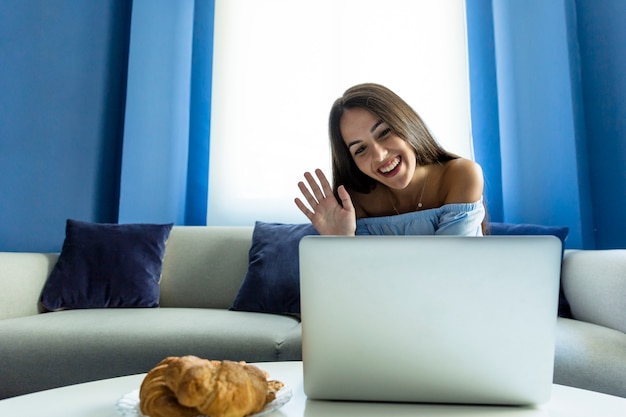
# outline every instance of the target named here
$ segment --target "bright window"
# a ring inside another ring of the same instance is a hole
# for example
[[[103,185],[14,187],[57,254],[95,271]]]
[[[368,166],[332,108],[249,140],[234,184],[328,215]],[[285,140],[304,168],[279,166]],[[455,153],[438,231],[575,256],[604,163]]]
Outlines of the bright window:
[[[363,82],[376,82],[389,87],[406,100],[422,117],[441,144],[450,151],[472,159],[467,51],[464,0],[314,0],[216,0],[209,188],[207,218],[207,225],[252,225],[255,220],[303,223],[308,221],[296,207],[292,200],[300,194],[296,184],[303,178],[304,171],[322,168],[330,179],[330,155],[327,128],[328,113],[333,101],[352,85]]]

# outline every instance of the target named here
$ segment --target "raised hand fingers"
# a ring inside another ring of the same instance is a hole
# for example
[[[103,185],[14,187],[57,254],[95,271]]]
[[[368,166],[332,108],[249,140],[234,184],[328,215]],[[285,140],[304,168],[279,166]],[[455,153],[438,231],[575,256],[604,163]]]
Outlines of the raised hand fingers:
[[[341,201],[342,207],[345,209],[352,210],[353,206],[351,198],[349,194],[343,185],[341,185],[340,187],[339,185],[337,192],[339,197]]]
[[[296,205],[305,216],[311,220],[312,220],[313,216],[314,213],[304,204],[300,198],[295,198],[294,201]]]
[[[315,179],[311,173],[307,172],[304,175],[313,194],[315,198],[317,203],[321,202],[326,196],[324,192]],[[318,178],[323,177],[323,172],[322,174],[320,170],[316,170],[316,175],[317,173]],[[314,204],[310,201],[309,199],[309,203]],[[322,182],[321,180],[320,178],[320,182]],[[306,193],[305,196],[306,198]],[[308,196],[307,199],[308,201]]]
[[[300,210],[311,222],[320,234],[354,235],[355,229],[355,211],[349,194],[343,186],[339,187],[338,192],[341,201],[341,205],[336,199],[330,184],[321,170],[317,169],[314,175],[309,172],[304,173],[305,181],[298,182],[298,186],[306,202],[300,198],[295,198],[295,204]],[[308,201],[309,206],[305,205]]]
[[[329,196],[333,194],[332,188],[329,182],[321,169],[316,169],[315,172],[318,178],[324,194],[325,196]]]
[[[298,187],[305,198],[311,207],[314,208],[319,204],[319,200],[314,197],[311,193],[307,187],[303,182],[299,182]],[[311,179],[307,178],[307,180],[311,185],[311,180],[312,178],[309,173],[308,173],[304,175],[307,177],[307,174]],[[302,207],[299,206],[302,211]]]

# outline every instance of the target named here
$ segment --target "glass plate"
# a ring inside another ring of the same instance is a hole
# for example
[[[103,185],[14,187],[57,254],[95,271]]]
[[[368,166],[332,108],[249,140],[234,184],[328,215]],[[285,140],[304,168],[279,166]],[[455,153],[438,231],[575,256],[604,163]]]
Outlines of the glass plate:
[[[128,393],[119,399],[116,405],[118,413],[123,417],[146,417],[139,411],[139,388]],[[285,404],[292,398],[292,391],[288,386],[283,386],[276,394],[276,399],[266,405],[259,413],[253,414],[247,417],[259,417],[272,412],[283,406]]]

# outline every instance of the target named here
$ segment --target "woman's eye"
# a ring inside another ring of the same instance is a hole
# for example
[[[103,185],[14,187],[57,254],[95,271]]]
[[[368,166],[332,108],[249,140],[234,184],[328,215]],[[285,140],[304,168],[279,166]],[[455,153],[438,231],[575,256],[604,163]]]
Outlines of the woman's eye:
[[[389,127],[385,129],[380,133],[379,138],[383,138],[387,136],[390,132],[391,134],[391,127],[390,129]]]
[[[364,153],[365,147],[363,146],[361,146],[357,148],[354,152],[354,154],[355,156],[361,154],[363,151]]]

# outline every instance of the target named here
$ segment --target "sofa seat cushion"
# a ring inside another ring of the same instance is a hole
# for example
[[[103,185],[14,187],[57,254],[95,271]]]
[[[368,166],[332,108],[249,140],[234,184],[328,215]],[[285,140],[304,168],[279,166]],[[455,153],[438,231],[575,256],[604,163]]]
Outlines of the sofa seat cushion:
[[[626,334],[619,331],[586,322],[564,318],[559,318],[557,323],[555,368],[554,383],[597,391],[626,398],[626,385],[623,380],[626,373]]]
[[[13,358],[2,365],[2,397],[110,377],[146,372],[168,355],[180,356],[190,354],[211,359],[257,362],[301,359],[301,338],[300,321],[289,316],[210,309],[174,308],[151,309],[110,309],[68,310],[0,321],[0,357]]]

